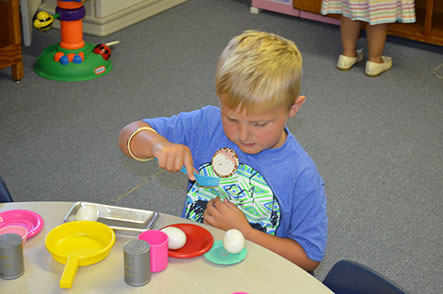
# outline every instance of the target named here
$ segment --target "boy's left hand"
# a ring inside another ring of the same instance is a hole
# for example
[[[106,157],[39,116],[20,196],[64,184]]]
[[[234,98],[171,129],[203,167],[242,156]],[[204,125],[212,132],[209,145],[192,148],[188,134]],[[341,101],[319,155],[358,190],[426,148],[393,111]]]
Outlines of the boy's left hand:
[[[240,209],[235,205],[226,199],[223,201],[218,198],[211,199],[207,204],[204,214],[204,224],[208,224],[218,228],[226,231],[230,229],[237,229],[245,234],[248,229],[252,229],[246,217]]]

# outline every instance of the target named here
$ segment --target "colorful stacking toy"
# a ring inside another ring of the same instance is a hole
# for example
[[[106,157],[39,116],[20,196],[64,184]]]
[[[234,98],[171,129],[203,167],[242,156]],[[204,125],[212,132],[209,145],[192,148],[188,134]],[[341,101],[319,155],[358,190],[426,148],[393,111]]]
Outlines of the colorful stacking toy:
[[[100,77],[110,72],[112,68],[112,64],[109,58],[111,53],[109,47],[105,44],[94,45],[86,42],[83,39],[82,20],[85,15],[85,9],[81,0],[57,0],[56,14],[52,16],[43,11],[38,14],[34,23],[35,27],[42,30],[48,30],[52,25],[53,18],[58,18],[60,22],[61,42],[46,48],[37,60],[34,69],[37,74],[45,78],[62,81],[79,81],[88,80]],[[102,50],[97,50],[101,45],[107,47]]]

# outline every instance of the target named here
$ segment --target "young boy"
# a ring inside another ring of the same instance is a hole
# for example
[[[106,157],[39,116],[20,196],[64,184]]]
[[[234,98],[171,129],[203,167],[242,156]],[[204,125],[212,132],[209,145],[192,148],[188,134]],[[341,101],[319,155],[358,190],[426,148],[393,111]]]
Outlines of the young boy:
[[[301,54],[293,42],[273,34],[255,31],[246,31],[232,39],[220,56],[216,73],[216,87],[220,107],[207,106],[195,111],[174,116],[145,119],[131,123],[121,130],[118,145],[126,155],[138,160],[147,160],[152,157],[156,157],[159,166],[171,172],[176,172],[185,165],[190,182],[182,216],[224,230],[239,229],[247,239],[271,250],[309,271],[315,269],[324,257],[327,235],[326,200],[323,181],[310,157],[285,126],[288,119],[294,117],[305,101],[305,96],[299,96],[302,62]],[[194,171],[219,178],[220,184],[216,187],[204,187],[195,182]]]

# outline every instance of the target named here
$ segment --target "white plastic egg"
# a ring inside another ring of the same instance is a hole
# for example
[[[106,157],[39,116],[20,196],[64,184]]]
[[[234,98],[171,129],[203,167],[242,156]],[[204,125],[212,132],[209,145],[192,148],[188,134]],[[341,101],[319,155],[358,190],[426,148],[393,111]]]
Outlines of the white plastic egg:
[[[169,239],[168,244],[168,248],[171,249],[177,249],[182,248],[185,244],[187,240],[186,234],[180,229],[176,227],[171,226],[161,229],[161,231],[162,231],[168,235]]]
[[[79,208],[76,215],[77,220],[84,220],[93,221],[97,221],[98,217],[99,217],[99,213],[96,207],[91,205],[84,205]]]
[[[239,230],[235,229],[231,229],[226,232],[224,237],[223,244],[225,250],[232,254],[236,254],[238,253],[244,248],[245,240],[243,235]]]

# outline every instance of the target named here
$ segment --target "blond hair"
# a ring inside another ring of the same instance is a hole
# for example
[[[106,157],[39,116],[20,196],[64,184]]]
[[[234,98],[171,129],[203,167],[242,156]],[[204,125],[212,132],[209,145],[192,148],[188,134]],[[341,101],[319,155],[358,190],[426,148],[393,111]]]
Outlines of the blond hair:
[[[300,83],[302,71],[302,56],[294,42],[280,36],[266,32],[252,31],[246,31],[231,40],[220,55],[216,72],[216,90],[218,95],[225,94],[227,98],[225,102],[227,107],[234,109],[239,107],[253,113],[262,113],[284,104],[289,109],[293,104],[300,90]]]

